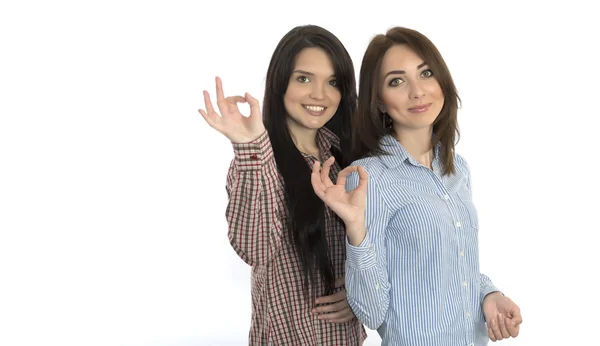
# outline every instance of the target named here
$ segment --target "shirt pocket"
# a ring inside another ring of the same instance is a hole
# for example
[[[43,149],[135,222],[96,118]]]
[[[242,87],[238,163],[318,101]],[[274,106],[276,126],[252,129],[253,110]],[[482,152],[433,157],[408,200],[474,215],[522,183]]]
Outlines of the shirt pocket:
[[[477,230],[479,230],[479,225],[477,212],[474,204],[468,190],[464,189],[463,190],[459,190],[456,194],[458,198],[456,199],[459,201],[461,213],[461,217],[468,225]]]

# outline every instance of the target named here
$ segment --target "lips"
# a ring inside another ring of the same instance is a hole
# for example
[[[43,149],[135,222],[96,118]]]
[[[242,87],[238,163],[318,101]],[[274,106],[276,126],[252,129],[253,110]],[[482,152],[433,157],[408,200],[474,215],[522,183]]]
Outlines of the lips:
[[[421,105],[414,107],[408,109],[409,112],[416,113],[422,113],[428,111],[431,106],[431,104],[424,104],[426,105]]]
[[[305,110],[310,114],[316,116],[318,116],[323,115],[327,107],[314,105],[302,105]]]

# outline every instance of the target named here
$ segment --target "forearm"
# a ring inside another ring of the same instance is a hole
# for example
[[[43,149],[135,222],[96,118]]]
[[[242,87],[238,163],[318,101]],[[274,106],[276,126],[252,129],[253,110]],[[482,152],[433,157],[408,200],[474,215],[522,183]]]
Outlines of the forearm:
[[[480,273],[480,297],[482,304],[485,297],[486,296],[491,293],[496,292],[500,292],[500,291],[493,283],[489,277],[482,273]]]
[[[349,304],[359,320],[371,329],[376,329],[384,322],[389,304],[389,289],[390,287],[384,267],[378,260],[373,247],[369,240],[365,239],[359,246],[354,246],[350,243],[347,244],[346,281],[346,286]]]
[[[227,182],[227,189],[229,201],[225,215],[229,225],[228,237],[233,248],[244,261],[251,265],[267,262],[279,247],[281,243],[281,223],[279,219],[278,202],[281,198],[282,191],[269,138],[266,132],[256,140],[246,144],[233,144],[235,156],[230,167]]]

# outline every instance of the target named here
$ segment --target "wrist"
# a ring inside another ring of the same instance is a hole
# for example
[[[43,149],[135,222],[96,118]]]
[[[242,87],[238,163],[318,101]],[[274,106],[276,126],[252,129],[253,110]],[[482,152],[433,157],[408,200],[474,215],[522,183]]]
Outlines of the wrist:
[[[364,240],[366,236],[366,228],[362,225],[357,227],[356,226],[346,227],[346,231],[348,238],[348,242],[353,246],[359,246]]]
[[[500,292],[498,291],[495,291],[488,293],[484,296],[483,300],[487,299],[488,298],[493,298],[497,296],[502,296],[504,295]]]

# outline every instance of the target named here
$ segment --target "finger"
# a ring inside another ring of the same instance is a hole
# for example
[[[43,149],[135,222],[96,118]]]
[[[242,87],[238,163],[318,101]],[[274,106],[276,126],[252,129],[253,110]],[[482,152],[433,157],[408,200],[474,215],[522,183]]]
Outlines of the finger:
[[[320,304],[333,303],[338,302],[346,298],[346,293],[345,291],[341,291],[327,296],[317,298],[315,301],[316,304]]]
[[[493,333],[496,340],[501,340],[503,339],[502,334],[500,330],[498,321],[497,317],[496,317],[492,319],[491,328]]]
[[[337,319],[325,320],[326,322],[333,323],[344,323],[349,321],[353,319],[356,316],[350,311],[349,311],[342,317]]]
[[[335,287],[338,288],[339,288],[345,285],[345,277],[340,277],[335,280]]]
[[[506,319],[506,325],[508,332],[512,338],[517,337],[519,333],[520,327],[514,320],[507,318]]]
[[[321,180],[320,171],[320,163],[316,160],[313,166],[313,170],[311,176],[311,181],[313,188],[315,192],[319,198],[323,199],[325,194],[325,187]]]
[[[352,316],[351,308],[347,307],[340,311],[338,311],[331,313],[320,315],[319,314],[318,319],[332,322],[341,321],[348,317],[348,316]]]
[[[222,84],[222,80],[218,77],[216,77],[215,80],[216,86],[217,104],[222,113],[225,108],[226,104],[225,103],[225,99]]]
[[[332,156],[327,160],[326,160],[321,171],[321,180],[327,189],[327,187],[329,187],[333,186],[333,183],[329,177],[330,168],[333,163],[335,160],[334,156]]]
[[[229,104],[243,103],[246,103],[246,99],[244,97],[240,96],[230,96],[225,98],[225,102]]]
[[[342,300],[333,304],[325,305],[320,306],[313,308],[313,313],[321,314],[326,313],[331,313],[342,310],[348,307],[349,306],[346,300]]]
[[[523,321],[520,309],[519,307],[515,305],[513,309],[511,310],[512,320],[516,325],[520,325]]]
[[[254,118],[255,117],[259,119],[261,118],[260,114],[261,114],[260,110],[259,101],[248,93],[246,93],[245,96],[246,101],[247,101],[250,106],[250,117]]]
[[[244,97],[238,96],[229,96],[224,99],[224,103],[228,106],[227,107],[228,112],[232,113],[236,112],[241,113],[237,104],[238,103],[245,103],[246,101]]]
[[[364,168],[365,167],[359,166],[358,168],[359,180],[359,184],[357,188],[357,189],[364,190],[366,191],[368,183],[368,174]]]
[[[218,116],[218,113],[214,110],[208,91],[204,90],[203,92],[205,107],[207,112],[211,117]]]
[[[506,319],[501,312],[498,316],[499,328],[501,332],[503,338],[509,338],[510,336],[510,335],[507,329],[506,323]]]
[[[198,109],[199,112],[208,124],[212,127],[214,127],[215,124],[214,121],[211,117],[211,116],[207,114],[204,110],[200,109]]]
[[[345,186],[347,177],[349,174],[357,170],[358,167],[356,166],[350,166],[343,169],[343,170],[338,173],[337,184],[338,185],[340,185]]]
[[[491,327],[488,327],[488,335],[491,341],[495,342],[496,341],[497,341],[493,331]]]

